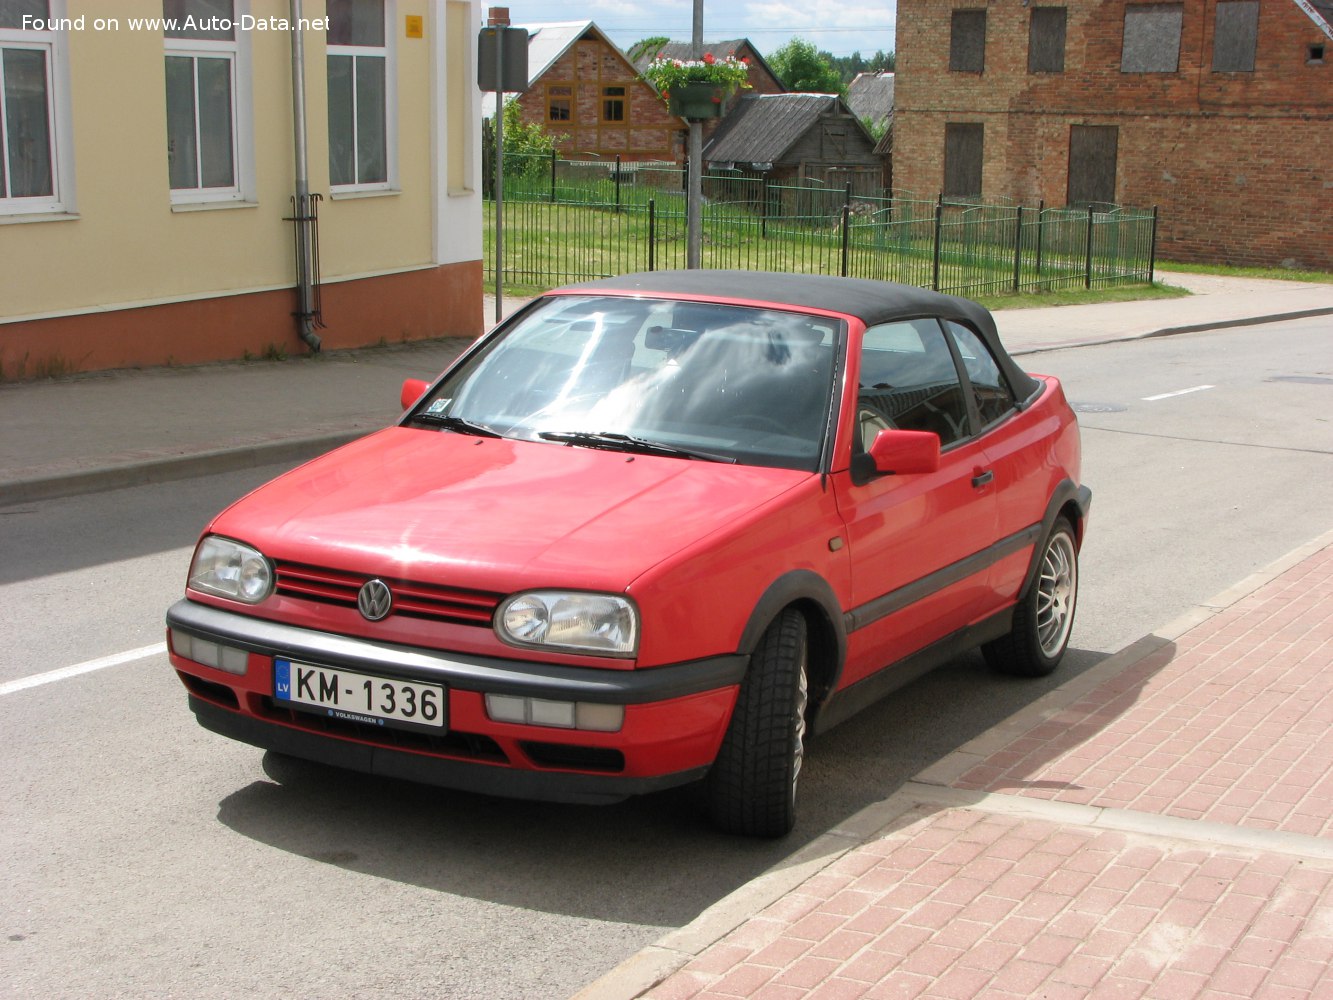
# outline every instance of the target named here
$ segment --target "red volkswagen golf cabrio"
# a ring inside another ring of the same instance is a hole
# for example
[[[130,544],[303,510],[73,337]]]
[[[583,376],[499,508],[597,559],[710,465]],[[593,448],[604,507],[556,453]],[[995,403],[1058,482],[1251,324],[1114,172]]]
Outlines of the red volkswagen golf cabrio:
[[[1001,348],[990,313],[968,301],[883,282],[745,272],[683,271],[632,275],[564,288],[541,297],[477,343],[434,383],[408,381],[399,423],[295,469],[226,509],[205,528],[189,571],[186,596],[167,612],[171,658],[202,726],[261,748],[351,769],[490,794],[593,803],[702,780],[711,817],[726,830],[773,837],[791,830],[806,740],[931,667],[979,644],[995,669],[1031,677],[1053,671],[1069,643],[1090,493],[1080,482],[1079,428],[1056,379],[1025,374]]]

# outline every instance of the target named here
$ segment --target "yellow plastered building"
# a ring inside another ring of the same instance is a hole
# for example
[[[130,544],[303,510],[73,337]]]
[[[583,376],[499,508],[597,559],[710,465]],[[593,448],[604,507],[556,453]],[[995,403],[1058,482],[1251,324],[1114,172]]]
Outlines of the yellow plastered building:
[[[0,378],[282,354],[447,336],[475,337],[483,330],[479,102],[475,64],[481,5],[475,0],[12,0],[0,9]]]

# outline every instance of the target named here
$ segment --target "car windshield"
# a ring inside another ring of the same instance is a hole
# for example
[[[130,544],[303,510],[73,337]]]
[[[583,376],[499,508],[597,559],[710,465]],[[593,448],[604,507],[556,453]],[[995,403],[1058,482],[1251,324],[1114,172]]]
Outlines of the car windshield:
[[[841,321],[794,312],[708,303],[604,296],[554,296],[541,303],[452,372],[414,412],[412,419],[421,425],[578,447],[593,447],[813,471],[818,467],[832,396],[835,345],[843,342]]]

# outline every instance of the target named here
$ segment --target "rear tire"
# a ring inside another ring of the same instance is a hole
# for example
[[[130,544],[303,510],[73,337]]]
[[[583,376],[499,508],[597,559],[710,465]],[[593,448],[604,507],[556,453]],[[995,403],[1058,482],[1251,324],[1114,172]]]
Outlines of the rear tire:
[[[726,832],[757,837],[780,837],[791,831],[795,822],[796,787],[804,754],[806,709],[808,697],[808,644],[806,619],[800,612],[789,607],[770,625],[761,638],[739,692],[731,721],[720,749],[705,781],[709,813],[714,823]]]
[[[1067,648],[1072,629],[1078,593],[1078,551],[1073,527],[1066,518],[1060,517],[1056,521],[1042,548],[1036,577],[1015,609],[1010,633],[982,647],[988,663],[996,670],[1013,676],[1036,677],[1049,675],[1057,668]]]

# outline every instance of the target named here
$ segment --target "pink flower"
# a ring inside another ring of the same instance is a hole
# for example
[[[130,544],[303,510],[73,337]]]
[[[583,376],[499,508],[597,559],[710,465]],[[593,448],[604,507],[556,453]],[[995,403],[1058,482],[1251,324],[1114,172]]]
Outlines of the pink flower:
[[[707,65],[711,65],[715,62],[715,58],[712,53],[705,53],[703,56],[703,60]]]

